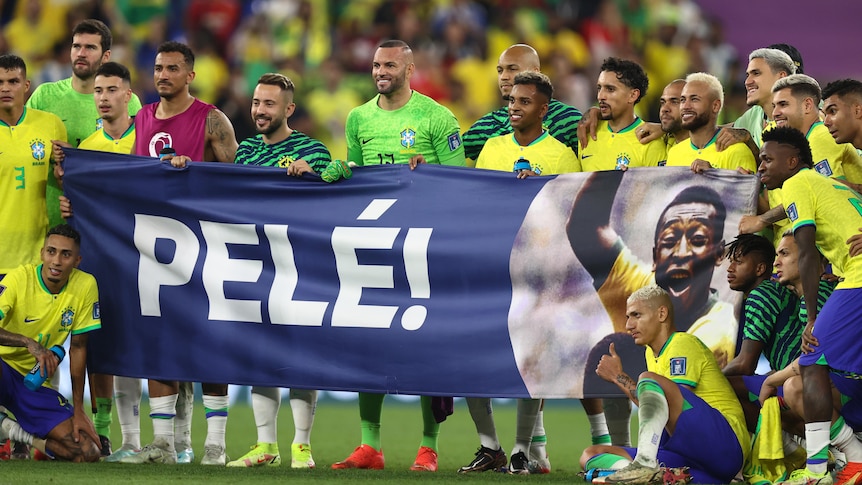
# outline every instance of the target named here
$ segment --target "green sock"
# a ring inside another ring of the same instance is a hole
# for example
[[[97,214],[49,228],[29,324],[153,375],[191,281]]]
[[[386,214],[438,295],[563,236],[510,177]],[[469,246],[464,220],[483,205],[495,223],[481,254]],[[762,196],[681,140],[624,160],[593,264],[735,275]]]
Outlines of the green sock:
[[[96,398],[96,412],[93,420],[96,431],[98,435],[109,437],[111,436],[111,432],[110,428],[112,421],[112,398]]]
[[[421,406],[423,422],[423,436],[421,442],[421,446],[427,447],[437,451],[440,425],[435,418],[431,406],[432,398],[428,396],[421,396],[420,402]]]
[[[361,425],[361,444],[370,446],[378,451],[381,449],[380,428],[382,410],[385,394],[377,394],[360,392],[358,397]]]
[[[624,458],[624,457],[609,453],[602,453],[589,458],[585,464],[585,470],[589,470],[594,468],[603,469],[619,469],[630,463],[630,460]]]

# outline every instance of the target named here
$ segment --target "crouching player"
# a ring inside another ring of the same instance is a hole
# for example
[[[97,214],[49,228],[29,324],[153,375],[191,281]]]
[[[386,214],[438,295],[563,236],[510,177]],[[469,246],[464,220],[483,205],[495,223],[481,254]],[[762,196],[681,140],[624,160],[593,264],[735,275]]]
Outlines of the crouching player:
[[[15,419],[0,414],[0,435],[33,445],[59,459],[80,462],[94,462],[100,459],[99,439],[87,414],[83,400],[88,332],[100,328],[98,292],[95,279],[89,274],[76,269],[80,261],[80,235],[68,225],[61,224],[48,231],[41,253],[42,265],[27,264],[8,273],[0,283],[0,403],[15,415]],[[70,334],[70,371],[73,393],[73,404],[50,386],[50,379],[59,364],[59,358],[48,349],[56,345],[62,346]],[[32,391],[25,386],[24,378],[37,363],[48,378],[42,386]]]
[[[619,469],[615,473],[596,479],[593,483],[684,483],[693,479],[695,483],[730,483],[741,470],[750,446],[742,410],[733,390],[719,368],[713,353],[696,336],[675,330],[672,304],[666,291],[656,286],[647,286],[636,291],[627,299],[626,328],[638,345],[645,346],[647,369],[636,381],[624,373],[621,361],[612,343],[608,354],[602,358],[596,370],[599,376],[621,388],[638,407],[639,426],[638,449],[597,444],[589,447],[581,455],[581,465],[586,469],[596,468]],[[703,445],[707,437],[710,445]]]

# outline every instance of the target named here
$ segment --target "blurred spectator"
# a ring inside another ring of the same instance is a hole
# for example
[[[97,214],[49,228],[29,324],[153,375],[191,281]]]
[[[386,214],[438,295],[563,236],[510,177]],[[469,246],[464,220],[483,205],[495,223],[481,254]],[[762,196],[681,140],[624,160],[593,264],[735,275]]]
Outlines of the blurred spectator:
[[[20,0],[25,7],[22,13],[15,16],[4,29],[4,33],[10,53],[15,54],[25,59],[27,66],[27,73],[30,78],[38,77],[43,63],[51,57],[53,45],[58,39],[56,33],[58,24],[52,24],[48,14],[43,15],[44,11],[41,0]]]
[[[69,61],[69,46],[68,42],[56,42],[52,49],[52,57],[44,63],[41,70],[38,75],[32,78],[32,83],[31,90],[43,83],[48,82],[54,82],[72,76],[72,67]]]
[[[343,67],[338,59],[333,57],[324,61],[317,70],[316,75],[312,76],[316,80],[322,80],[323,84],[313,89],[303,98],[314,123],[313,129],[307,133],[313,133],[330,151],[334,159],[345,159],[347,154],[347,146],[344,138],[346,117],[350,110],[363,103],[364,96],[345,82]]]
[[[715,18],[708,22],[706,39],[701,51],[701,54],[705,64],[705,72],[709,72],[718,78],[724,86],[728,86],[738,78],[739,62],[738,52],[735,47],[725,41],[723,25]]]
[[[187,35],[207,30],[212,36],[216,47],[215,52],[223,58],[227,52],[226,47],[239,24],[242,7],[241,2],[237,0],[190,0],[184,16]]]
[[[306,0],[269,0],[264,8],[272,24],[272,32],[277,62],[288,60],[298,62],[297,66],[302,71],[306,66],[314,68],[331,54],[331,41],[329,29],[329,20],[326,1],[310,2]],[[291,125],[295,124],[295,120],[291,119]],[[278,11],[274,8],[278,4]]]
[[[218,100],[224,96],[223,92],[229,83],[229,73],[227,64],[224,59],[216,50],[215,38],[208,30],[204,29],[196,32],[191,47],[196,54],[194,63],[195,81],[191,86],[193,95],[204,102],[211,104],[216,104]]]

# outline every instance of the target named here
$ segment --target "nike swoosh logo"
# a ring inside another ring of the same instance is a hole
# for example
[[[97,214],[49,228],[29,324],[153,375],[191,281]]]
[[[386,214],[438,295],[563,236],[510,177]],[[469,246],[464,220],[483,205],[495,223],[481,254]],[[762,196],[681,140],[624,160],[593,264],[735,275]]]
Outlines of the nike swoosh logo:
[[[590,157],[593,155],[582,155],[582,159],[585,159]]]
[[[364,145],[373,140],[373,138],[367,138],[369,139],[361,140],[360,140],[362,145]]]
[[[30,323],[40,320],[37,318],[29,318],[25,317],[24,322],[26,323]]]

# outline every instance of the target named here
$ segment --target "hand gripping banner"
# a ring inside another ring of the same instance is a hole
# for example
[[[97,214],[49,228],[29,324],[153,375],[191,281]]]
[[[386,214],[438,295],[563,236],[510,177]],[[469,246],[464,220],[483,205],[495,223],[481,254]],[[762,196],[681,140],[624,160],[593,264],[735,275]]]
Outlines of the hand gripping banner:
[[[594,366],[614,341],[631,376],[644,367],[644,354],[625,332],[625,298],[638,287],[656,282],[673,294],[678,328],[699,335],[720,360],[733,358],[739,329],[735,309],[741,296],[728,288],[722,260],[724,242],[734,238],[740,216],[753,211],[758,184],[755,177],[717,170],[699,176],[686,169],[662,168],[516,179],[512,173],[423,165],[412,171],[405,165],[362,167],[350,179],[329,185],[310,175],[294,179],[280,169],[197,162],[182,170],[148,158],[69,149],[65,164],[65,189],[75,212],[70,222],[82,232],[82,269],[95,275],[99,284],[103,326],[89,338],[92,371],[169,380],[430,395],[554,398],[621,395],[615,387],[597,378]]]

